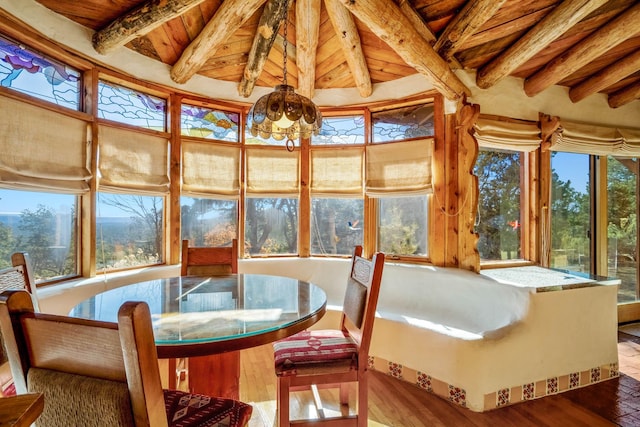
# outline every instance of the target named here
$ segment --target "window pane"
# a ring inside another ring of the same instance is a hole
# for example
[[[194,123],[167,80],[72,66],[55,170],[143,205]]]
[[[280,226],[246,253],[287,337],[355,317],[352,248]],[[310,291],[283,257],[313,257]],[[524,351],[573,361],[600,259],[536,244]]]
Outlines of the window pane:
[[[432,103],[412,106],[372,113],[373,135],[373,143],[381,142],[408,139],[412,138],[434,136],[434,108]]]
[[[551,267],[564,269],[572,271],[590,273],[590,203],[589,180],[589,155],[559,152],[554,152],[552,156],[551,235]]]
[[[622,282],[618,291],[618,302],[627,302],[639,300],[638,285],[638,238],[637,215],[638,210],[637,189],[639,184],[638,175],[638,159],[616,159],[609,156],[607,164],[608,216],[608,275],[619,278]]]
[[[202,198],[181,197],[181,227],[182,239],[189,239],[191,246],[225,246],[237,237],[237,231],[238,205],[237,201]]]
[[[77,197],[73,195],[7,190],[0,190],[0,268],[11,266],[11,254],[17,251],[27,251],[31,258],[34,276],[37,283],[78,274],[76,237],[77,233]]]
[[[311,234],[311,253],[315,255],[351,255],[355,245],[363,245],[363,209],[364,203],[362,199],[335,198],[312,198]]]
[[[521,153],[504,151],[481,150],[478,155],[474,173],[478,176],[479,192],[478,214],[476,220],[476,229],[479,234],[478,249],[482,260],[508,260],[521,258]]]
[[[98,193],[96,222],[97,226],[97,238],[96,267],[98,271],[104,270],[108,271],[146,265],[158,264],[163,262],[163,197]]]
[[[181,108],[181,134],[195,137],[233,142],[238,142],[239,138],[238,130],[239,118],[239,113],[229,112],[202,107],[183,104]]]
[[[427,195],[422,196],[400,197],[387,197],[379,199],[378,250],[388,254],[401,255],[428,256],[428,239],[427,235],[428,213]]]
[[[249,126],[245,126],[245,143],[248,144],[261,145],[265,145],[278,146],[285,147],[287,140],[286,138],[279,140],[272,137],[267,138],[263,138],[259,135],[255,136],[251,135]],[[300,146],[300,141],[298,140],[294,140],[295,146]]]
[[[297,254],[298,206],[298,200],[291,198],[246,198],[245,239],[245,253],[252,255]]]
[[[166,100],[121,86],[103,81],[99,81],[98,86],[98,117],[144,128],[166,132]]]
[[[312,137],[312,145],[335,145],[358,144],[364,144],[364,117],[360,115],[358,116],[323,117],[322,127],[318,135]]]
[[[81,75],[77,70],[28,48],[8,38],[0,37],[0,85],[1,85],[55,104],[76,110],[80,109],[80,91]]]

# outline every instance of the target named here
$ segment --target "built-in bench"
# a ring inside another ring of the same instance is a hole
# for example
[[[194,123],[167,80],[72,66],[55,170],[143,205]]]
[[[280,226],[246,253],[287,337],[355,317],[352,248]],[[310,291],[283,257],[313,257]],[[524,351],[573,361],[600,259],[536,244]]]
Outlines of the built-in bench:
[[[605,282],[533,267],[493,270],[481,275],[458,269],[388,263],[385,267],[370,355],[372,367],[476,411],[482,411],[587,385],[618,375],[616,286]],[[315,328],[334,328],[338,323],[349,264],[346,259],[301,258],[240,260],[239,272],[282,275],[312,282],[322,287],[327,294],[329,311]],[[179,267],[171,266],[96,279],[89,279],[42,289],[38,293],[42,311],[66,314],[75,304],[96,293],[136,281],[179,274]]]

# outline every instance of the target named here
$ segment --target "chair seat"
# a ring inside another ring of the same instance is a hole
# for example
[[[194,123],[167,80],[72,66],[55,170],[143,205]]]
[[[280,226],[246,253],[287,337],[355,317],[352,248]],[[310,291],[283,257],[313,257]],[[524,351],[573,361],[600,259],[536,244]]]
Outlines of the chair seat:
[[[315,330],[311,331],[303,331],[290,337],[280,340],[273,344],[276,376],[295,375],[302,372],[309,373],[317,373],[330,371],[334,369],[343,370],[357,369],[358,346],[348,335],[339,330]]]
[[[165,405],[169,427],[211,427],[242,426],[246,425],[251,417],[252,411],[252,406],[236,400],[220,398],[216,398],[204,395],[190,393],[177,390],[164,390]]]

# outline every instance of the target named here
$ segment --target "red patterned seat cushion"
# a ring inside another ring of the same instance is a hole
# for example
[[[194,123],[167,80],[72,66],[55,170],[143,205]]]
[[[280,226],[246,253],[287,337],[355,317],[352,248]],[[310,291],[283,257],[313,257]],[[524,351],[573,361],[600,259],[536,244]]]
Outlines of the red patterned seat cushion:
[[[245,426],[251,417],[253,406],[242,402],[230,399],[216,398],[199,394],[193,394],[177,390],[164,390],[165,406],[170,427],[235,427]]]
[[[311,366],[326,365],[337,363],[347,364],[353,368],[357,367],[357,361],[358,349],[356,344],[349,336],[338,330],[316,330],[312,331],[304,331],[287,338],[278,341],[273,344],[274,350],[275,370],[277,375],[284,375],[295,374],[298,369]]]

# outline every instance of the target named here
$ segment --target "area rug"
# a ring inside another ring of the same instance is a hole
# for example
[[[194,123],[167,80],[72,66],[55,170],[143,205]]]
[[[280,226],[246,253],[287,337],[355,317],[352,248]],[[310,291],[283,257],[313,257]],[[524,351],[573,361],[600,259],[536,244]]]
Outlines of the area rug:
[[[619,331],[624,333],[638,337],[640,337],[640,323],[630,323],[632,324],[627,324],[619,327]]]

